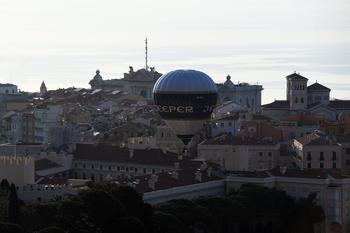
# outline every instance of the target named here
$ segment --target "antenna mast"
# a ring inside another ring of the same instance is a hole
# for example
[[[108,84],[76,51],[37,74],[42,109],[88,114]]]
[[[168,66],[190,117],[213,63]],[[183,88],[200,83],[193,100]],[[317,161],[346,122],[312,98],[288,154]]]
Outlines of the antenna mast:
[[[145,67],[148,72],[148,43],[147,38],[146,36],[145,43]]]

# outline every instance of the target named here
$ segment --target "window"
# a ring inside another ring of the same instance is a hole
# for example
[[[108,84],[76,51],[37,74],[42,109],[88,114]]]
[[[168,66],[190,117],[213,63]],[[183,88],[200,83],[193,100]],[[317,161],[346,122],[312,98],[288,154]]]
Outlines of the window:
[[[108,170],[111,171],[111,166],[108,166]]]
[[[138,172],[138,168],[135,168],[134,171],[136,174]]]
[[[335,161],[332,165],[333,168],[337,168]]]
[[[311,152],[307,152],[307,160],[310,161],[312,160],[312,157]]]
[[[84,173],[82,173],[82,178],[85,179],[86,179],[86,174]]]
[[[350,160],[346,160],[346,165],[350,165]]]
[[[298,103],[298,98],[295,98],[295,103]]]
[[[120,167],[118,165],[117,167],[117,171],[120,171]]]
[[[268,152],[268,156],[271,157],[272,156],[272,152]]]
[[[263,156],[263,152],[259,152],[259,156]]]
[[[94,169],[94,165],[92,163],[91,168],[92,169]]]
[[[125,168],[126,172],[129,172],[129,167],[127,167]]]
[[[230,128],[232,126],[232,122],[229,122],[228,125]]]
[[[152,174],[155,174],[155,169],[152,169]]]
[[[324,153],[322,152],[320,152],[320,161],[324,161]]]
[[[311,168],[311,163],[307,163],[307,168]]]
[[[100,170],[103,170],[103,165],[100,165]]]
[[[86,167],[86,165],[84,163],[83,166],[84,170]]]
[[[337,160],[337,157],[336,152],[333,152],[332,155],[332,160],[335,161]]]
[[[76,169],[78,167],[76,163],[75,162],[74,166]]]
[[[220,123],[221,128],[225,127],[224,126],[224,123]]]
[[[304,103],[304,98],[301,98],[300,102],[303,103]]]
[[[320,168],[324,168],[324,164],[322,163],[320,163]]]
[[[145,175],[146,171],[146,168],[143,168],[143,172]]]
[[[349,156],[350,152],[350,148],[347,148],[346,151],[346,152]]]

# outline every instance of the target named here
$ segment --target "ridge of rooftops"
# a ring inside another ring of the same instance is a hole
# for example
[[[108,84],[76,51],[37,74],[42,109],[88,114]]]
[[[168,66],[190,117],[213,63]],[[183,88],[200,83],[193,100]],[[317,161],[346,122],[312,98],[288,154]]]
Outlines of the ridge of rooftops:
[[[258,139],[254,137],[250,137],[234,136],[231,134],[225,134],[225,133],[212,138],[208,139],[201,143],[200,145],[274,145],[278,144],[272,141],[273,140],[265,139]]]
[[[115,146],[104,144],[92,145],[94,144],[76,144],[76,150],[73,152],[74,156],[74,160],[85,160],[106,162],[127,163],[149,165],[153,165],[166,166],[173,167],[175,162],[179,162],[180,166],[190,167],[199,165],[200,161],[195,161],[188,157],[184,156],[180,156],[175,153],[152,148],[146,149],[131,149],[123,147]]]
[[[226,171],[225,174],[228,177],[235,177],[256,178],[260,178],[281,177],[299,178],[322,179],[350,179],[350,176],[342,174],[340,169],[311,169],[303,170],[291,168],[281,167],[277,167],[269,170],[255,171]]]

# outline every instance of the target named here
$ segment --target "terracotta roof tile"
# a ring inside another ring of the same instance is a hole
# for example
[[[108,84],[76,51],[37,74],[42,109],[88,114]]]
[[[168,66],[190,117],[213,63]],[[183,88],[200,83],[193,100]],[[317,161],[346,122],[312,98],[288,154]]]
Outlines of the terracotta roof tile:
[[[186,167],[190,167],[195,165],[200,162],[190,160],[190,158],[184,157],[180,160],[177,154],[170,152],[165,153],[159,149],[144,149],[146,150],[136,149],[130,150],[127,148],[121,148],[117,146],[102,144],[95,145],[89,144],[77,144],[76,149],[73,153],[75,160],[87,160],[102,161],[120,163],[138,164],[147,165],[170,166],[174,166],[174,162],[179,162],[181,166]],[[131,157],[131,152],[133,154]]]
[[[318,91],[330,91],[330,89],[329,88],[322,85],[318,83],[315,83],[307,87],[307,90],[310,91],[315,91],[313,90]]]

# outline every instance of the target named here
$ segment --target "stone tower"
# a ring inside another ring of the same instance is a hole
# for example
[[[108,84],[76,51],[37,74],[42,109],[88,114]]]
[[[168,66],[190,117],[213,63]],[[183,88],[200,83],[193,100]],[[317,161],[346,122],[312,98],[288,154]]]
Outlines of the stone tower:
[[[287,81],[287,100],[289,101],[290,105],[290,109],[293,110],[302,111],[307,109],[307,96],[308,98],[307,89],[307,85],[308,79],[302,76],[298,73],[294,73],[286,77]]]
[[[46,93],[47,91],[46,85],[45,84],[43,80],[40,87],[40,92],[42,95]]]

